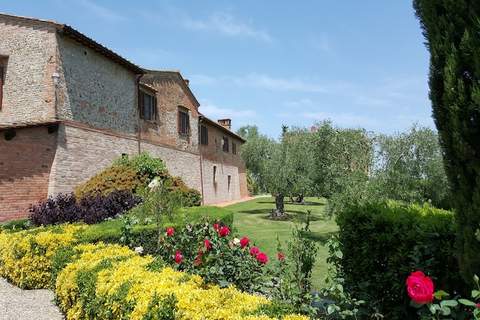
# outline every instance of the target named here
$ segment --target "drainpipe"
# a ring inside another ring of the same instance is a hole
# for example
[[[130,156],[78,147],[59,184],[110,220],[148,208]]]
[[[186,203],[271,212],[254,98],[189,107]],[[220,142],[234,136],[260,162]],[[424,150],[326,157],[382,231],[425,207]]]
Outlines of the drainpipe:
[[[141,152],[141,123],[139,105],[139,100],[140,88],[139,90],[140,83],[140,79],[141,79],[143,75],[141,74],[136,76],[136,100],[135,98],[136,103],[135,103],[137,123],[137,138],[138,150],[138,154],[142,153]]]
[[[201,149],[201,144],[199,142],[199,150],[200,158],[199,156],[200,167],[200,171],[201,189],[201,194],[202,198],[201,202],[203,206],[205,204],[204,195],[204,190],[203,171],[203,155]],[[200,126],[202,122],[200,115],[199,117],[198,134],[201,134]]]

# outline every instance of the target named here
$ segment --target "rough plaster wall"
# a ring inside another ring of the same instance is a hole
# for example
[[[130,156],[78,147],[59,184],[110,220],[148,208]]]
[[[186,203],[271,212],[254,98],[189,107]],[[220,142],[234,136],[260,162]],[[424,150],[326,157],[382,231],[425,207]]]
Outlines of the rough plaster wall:
[[[31,22],[22,22],[16,19],[0,16],[0,56],[8,56],[8,60],[4,88],[3,106],[0,111],[0,123],[25,122],[37,122],[53,119],[55,115],[54,106],[54,87],[52,78],[56,65],[56,42],[55,31],[42,25]]]
[[[59,106],[59,118],[86,123],[97,128],[109,129],[127,133],[134,133],[137,125],[136,86],[136,78],[135,74],[109,59],[69,38],[59,35],[58,40],[61,63],[60,72],[60,80],[58,92]]]
[[[204,201],[206,204],[210,204],[229,201],[236,200],[241,198],[240,189],[240,181],[238,167],[232,165],[228,165],[204,159],[202,162],[203,166],[203,179],[204,183],[203,187],[204,193]],[[228,178],[229,174],[231,177],[230,187],[228,187]],[[213,176],[214,166],[216,167],[215,181]]]
[[[47,128],[43,126],[20,129],[16,129],[16,135],[12,140],[6,141],[3,137],[3,132],[0,131],[1,135],[0,144],[0,221],[24,217],[27,216],[30,205],[46,198],[48,189],[50,171],[54,158],[56,146],[56,133],[48,133]]]
[[[72,192],[75,187],[111,164],[113,160],[119,158],[123,153],[128,154],[138,154],[138,144],[135,140],[69,126],[61,124],[59,128],[58,135],[58,145],[50,176],[50,183],[48,191],[50,195],[59,193]]]
[[[177,150],[172,148],[159,146],[144,142],[141,143],[141,151],[146,151],[153,156],[161,158],[165,163],[170,174],[181,177],[184,182],[190,187],[195,189],[201,192],[201,181],[199,155],[187,152]]]

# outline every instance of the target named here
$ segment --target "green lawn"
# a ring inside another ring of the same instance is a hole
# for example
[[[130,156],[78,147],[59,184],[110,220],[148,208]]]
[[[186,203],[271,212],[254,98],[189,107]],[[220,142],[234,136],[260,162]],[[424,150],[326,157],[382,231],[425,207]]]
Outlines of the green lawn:
[[[324,216],[325,200],[316,198],[307,198],[305,205],[297,204],[293,204],[286,200],[285,207],[287,212],[293,217],[292,221],[273,221],[267,218],[270,212],[275,206],[273,197],[260,197],[258,198],[226,207],[234,212],[234,226],[241,235],[247,235],[257,245],[268,254],[271,259],[276,258],[277,236],[283,242],[291,236],[291,231],[295,221],[301,221],[307,210],[311,210],[312,216],[311,229],[320,246],[317,261],[313,273],[314,287],[320,288],[323,284],[327,269],[326,259],[328,254],[327,250],[324,246],[326,240],[338,230],[335,221]]]

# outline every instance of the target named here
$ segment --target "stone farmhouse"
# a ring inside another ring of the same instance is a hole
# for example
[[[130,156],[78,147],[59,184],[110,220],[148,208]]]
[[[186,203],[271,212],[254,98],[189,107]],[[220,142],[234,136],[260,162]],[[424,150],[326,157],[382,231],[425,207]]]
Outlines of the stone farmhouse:
[[[243,139],[231,131],[231,119],[212,121],[200,113],[200,105],[189,87],[189,83],[178,71],[164,71],[146,70],[132,63],[69,26],[50,21],[0,14],[0,222],[27,215],[30,205],[48,196],[72,191],[77,185],[111,164],[112,160],[126,154],[137,154],[145,151],[164,160],[171,174],[181,177],[189,186],[200,191],[205,204],[236,200],[248,195],[245,167],[239,154]]]

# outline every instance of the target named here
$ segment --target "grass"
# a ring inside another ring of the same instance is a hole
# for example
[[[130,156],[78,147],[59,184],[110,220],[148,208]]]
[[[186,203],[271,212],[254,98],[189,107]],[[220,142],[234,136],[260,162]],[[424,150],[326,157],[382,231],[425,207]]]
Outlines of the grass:
[[[315,288],[322,288],[327,270],[327,265],[326,260],[328,253],[324,243],[337,231],[337,227],[334,221],[324,215],[324,211],[326,200],[315,198],[306,198],[304,205],[298,204],[293,204],[286,200],[285,207],[286,212],[293,217],[290,221],[275,221],[268,219],[268,215],[275,205],[273,197],[259,197],[249,201],[236,204],[226,207],[234,212],[234,226],[240,235],[247,235],[262,250],[266,252],[271,259],[276,259],[277,245],[277,235],[283,245],[291,236],[294,224],[303,221],[307,210],[311,210],[311,229],[315,240],[319,243],[320,247],[318,252],[317,261],[313,271],[313,283]]]

